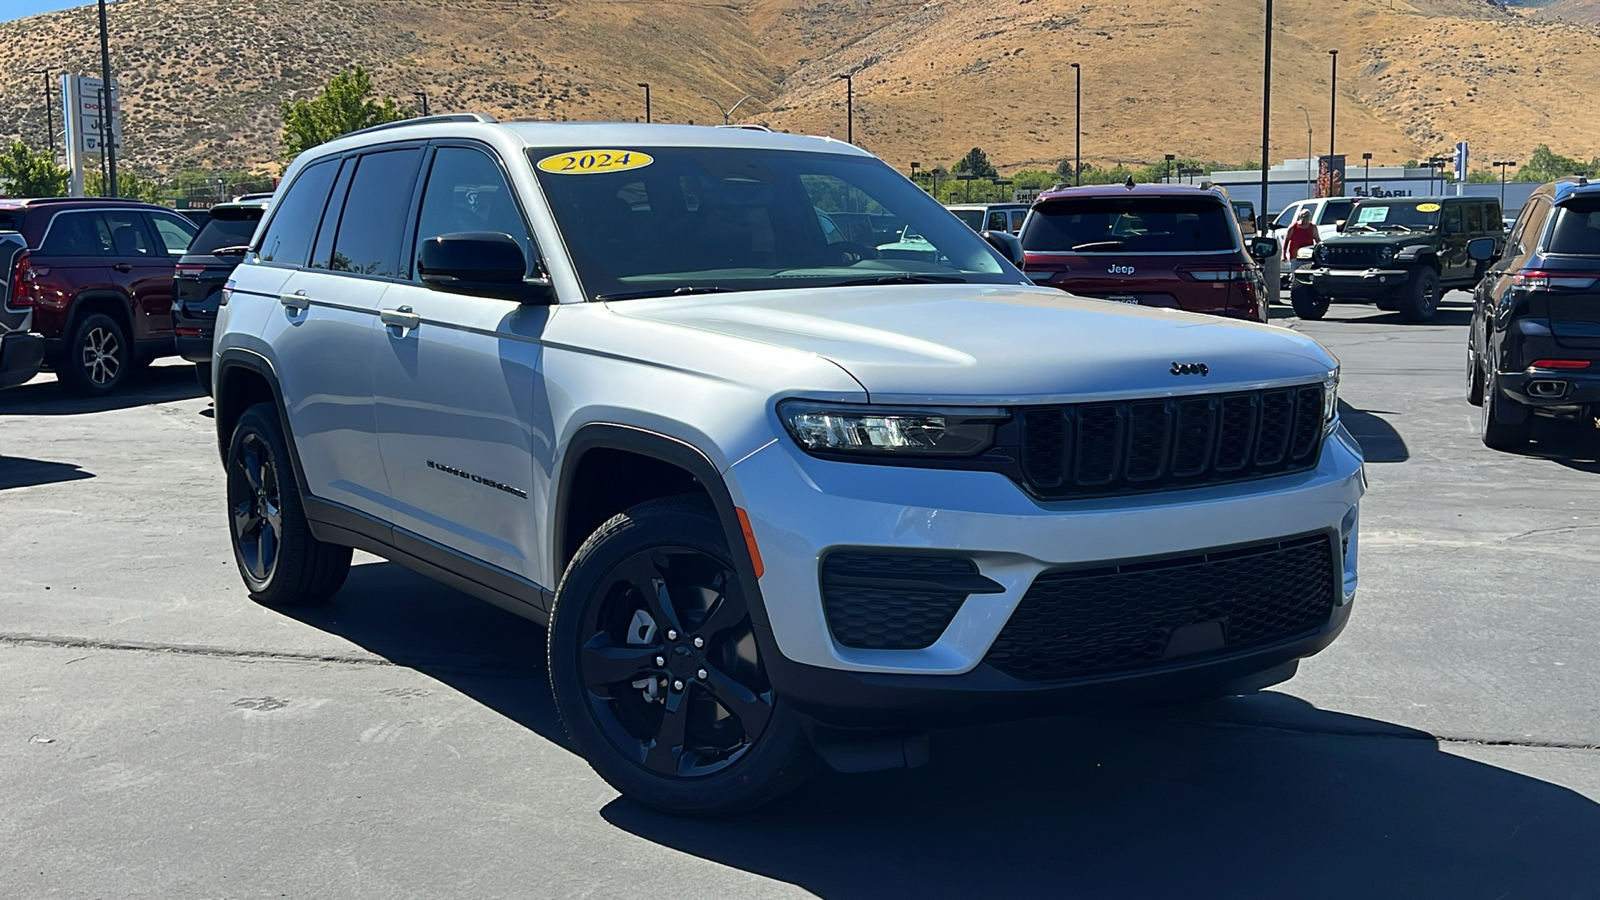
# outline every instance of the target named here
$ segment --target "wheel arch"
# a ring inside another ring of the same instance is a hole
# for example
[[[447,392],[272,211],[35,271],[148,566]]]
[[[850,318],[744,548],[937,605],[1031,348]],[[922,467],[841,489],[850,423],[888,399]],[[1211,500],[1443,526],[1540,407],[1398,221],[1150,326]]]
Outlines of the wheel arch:
[[[131,349],[135,339],[129,298],[119,292],[100,290],[81,293],[73,299],[70,313],[63,329],[62,340],[70,340],[78,325],[85,317],[98,313],[105,314],[117,322],[122,329]]]
[[[722,526],[756,625],[769,627],[756,575],[756,563],[747,542],[737,508],[722,476],[705,452],[681,439],[631,426],[593,422],[580,428],[567,442],[557,475],[554,512],[550,529],[552,571],[558,581],[578,549],[598,525],[615,514],[648,499],[700,491],[710,501]]]
[[[255,352],[238,348],[230,348],[223,351],[216,360],[214,410],[219,457],[226,465],[228,449],[235,426],[245,410],[259,403],[271,403],[274,407],[288,447],[295,480],[303,498],[309,495],[278,377],[270,361]]]

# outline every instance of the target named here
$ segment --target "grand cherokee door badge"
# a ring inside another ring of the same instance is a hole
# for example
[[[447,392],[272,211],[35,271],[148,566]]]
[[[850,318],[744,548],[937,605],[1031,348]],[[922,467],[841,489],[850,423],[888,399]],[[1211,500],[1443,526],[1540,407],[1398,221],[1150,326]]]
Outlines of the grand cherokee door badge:
[[[523,499],[527,499],[527,492],[523,490],[472,474],[456,468],[437,463],[432,460],[427,460],[427,466],[438,471],[472,481],[479,484],[499,490]]]

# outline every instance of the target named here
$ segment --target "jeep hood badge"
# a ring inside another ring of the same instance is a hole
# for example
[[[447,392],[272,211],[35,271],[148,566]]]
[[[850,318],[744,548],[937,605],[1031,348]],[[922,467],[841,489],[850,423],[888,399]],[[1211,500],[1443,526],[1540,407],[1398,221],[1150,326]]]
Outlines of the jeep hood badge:
[[[1171,363],[1170,373],[1175,376],[1197,374],[1203,377],[1209,375],[1209,367],[1204,363],[1180,363],[1175,361]]]

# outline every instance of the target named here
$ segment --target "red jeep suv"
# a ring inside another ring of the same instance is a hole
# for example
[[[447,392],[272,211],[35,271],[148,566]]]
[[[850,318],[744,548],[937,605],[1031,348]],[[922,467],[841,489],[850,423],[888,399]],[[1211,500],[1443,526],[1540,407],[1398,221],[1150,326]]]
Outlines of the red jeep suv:
[[[1040,193],[1020,235],[1025,254],[1025,270],[1036,283],[1060,288],[1076,295],[1265,322],[1270,297],[1262,270],[1254,260],[1277,254],[1275,239],[1258,237],[1245,244],[1226,196],[1214,189],[1177,185],[1125,185],[1066,188]]]
[[[169,209],[141,202],[95,198],[0,199],[0,231],[19,231],[29,248],[19,256],[11,274],[11,308],[33,308],[33,330],[45,339],[45,360],[68,390],[87,395],[102,395],[118,389],[135,366],[175,353],[172,318],[174,266],[198,231],[192,222]]]

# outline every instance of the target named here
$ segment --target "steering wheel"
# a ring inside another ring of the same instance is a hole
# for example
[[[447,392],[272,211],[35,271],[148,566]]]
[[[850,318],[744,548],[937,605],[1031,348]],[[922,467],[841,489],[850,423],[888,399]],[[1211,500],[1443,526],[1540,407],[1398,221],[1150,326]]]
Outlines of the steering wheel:
[[[841,241],[829,245],[831,251],[838,253],[842,262],[846,265],[852,265],[863,260],[880,258],[878,251],[873,247],[853,241]]]

